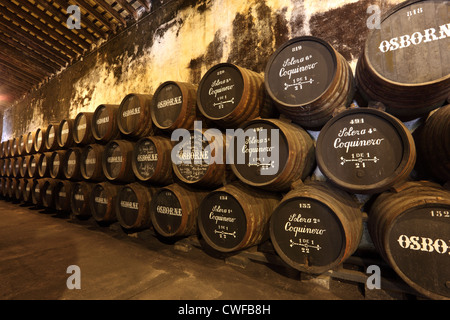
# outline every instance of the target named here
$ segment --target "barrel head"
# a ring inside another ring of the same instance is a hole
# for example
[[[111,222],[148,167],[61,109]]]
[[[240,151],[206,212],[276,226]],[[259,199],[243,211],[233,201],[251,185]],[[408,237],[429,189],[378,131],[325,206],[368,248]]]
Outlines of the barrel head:
[[[125,228],[130,228],[134,227],[137,222],[139,213],[139,203],[138,196],[132,188],[128,186],[124,186],[119,192],[117,198],[117,208],[118,208],[117,212],[119,221],[121,225]]]
[[[123,155],[120,147],[118,143],[114,142],[110,142],[105,150],[104,157],[105,167],[104,165],[105,174],[108,178],[112,180],[116,179],[119,175],[122,167]]]
[[[151,139],[145,139],[145,138],[138,141],[135,146],[133,154],[133,170],[136,176],[140,179],[144,181],[148,180],[155,174],[157,166],[158,160],[158,151],[154,143]]]
[[[176,194],[172,191],[168,189],[162,189],[156,193],[152,201],[151,208],[152,221],[153,225],[157,231],[164,236],[174,236],[180,227],[182,222],[182,218],[183,214],[180,202]]]
[[[96,184],[93,189],[93,193],[91,199],[90,197],[91,207],[91,212],[94,218],[98,221],[103,221],[104,218],[107,213],[108,207],[109,206],[114,205],[109,203],[109,197],[104,187],[100,184]]]
[[[169,81],[160,85],[156,91],[153,97],[151,110],[151,114],[153,122],[156,126],[162,129],[170,127],[178,118],[182,109],[183,99],[183,95],[181,90],[179,86],[174,82]]]

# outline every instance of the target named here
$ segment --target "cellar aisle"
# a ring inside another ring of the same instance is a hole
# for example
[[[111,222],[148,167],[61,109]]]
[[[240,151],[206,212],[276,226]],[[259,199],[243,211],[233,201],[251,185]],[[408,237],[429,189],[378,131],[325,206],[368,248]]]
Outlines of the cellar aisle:
[[[364,299],[353,285],[343,283],[330,290],[311,283],[300,283],[297,277],[298,273],[279,270],[260,263],[250,263],[245,269],[225,264],[223,260],[212,256],[197,248],[187,252],[176,251],[172,245],[166,244],[153,237],[144,239],[131,237],[122,232],[106,227],[102,228],[91,223],[74,221],[51,213],[0,200],[0,300],[30,299],[63,300],[89,299],[123,299],[177,300],[181,299],[206,300],[218,299],[255,300],[263,299],[274,300],[308,299],[333,300]],[[81,289],[68,289],[66,282],[73,273],[67,273],[67,268],[73,264],[80,268],[80,279]]]

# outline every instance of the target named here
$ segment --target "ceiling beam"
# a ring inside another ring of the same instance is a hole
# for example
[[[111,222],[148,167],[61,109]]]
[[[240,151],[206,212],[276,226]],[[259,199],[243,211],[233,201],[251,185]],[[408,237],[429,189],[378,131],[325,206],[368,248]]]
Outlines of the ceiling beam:
[[[21,77],[25,77],[29,79],[31,80],[29,81],[34,81],[39,82],[43,80],[43,79],[42,75],[36,75],[33,73],[31,73],[19,68],[13,64],[12,64],[7,60],[2,59],[1,55],[0,57],[0,64],[9,69],[10,69],[11,72],[15,72],[21,76]]]
[[[96,1],[102,8],[108,12],[120,23],[124,26],[126,26],[126,20],[109,4],[106,1],[102,0],[96,0]]]
[[[149,1],[147,0],[138,0],[138,2],[144,6],[147,12],[150,12],[151,10],[151,5]]]
[[[120,5],[124,9],[131,15],[132,15],[137,22],[138,19],[138,14],[137,12],[127,1],[123,0],[117,0],[117,1]]]
[[[116,27],[108,21],[104,15],[103,15],[84,0],[71,0],[71,1],[85,9],[88,12],[107,28],[111,30],[116,30]]]

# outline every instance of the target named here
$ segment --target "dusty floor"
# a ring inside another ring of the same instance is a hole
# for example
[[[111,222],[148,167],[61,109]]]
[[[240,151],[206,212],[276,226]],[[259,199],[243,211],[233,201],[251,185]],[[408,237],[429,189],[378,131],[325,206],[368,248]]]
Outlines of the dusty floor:
[[[126,299],[175,300],[183,299],[208,300],[236,299],[241,300],[312,300],[349,300],[364,298],[356,286],[344,283],[331,290],[326,289],[316,284],[300,282],[298,273],[292,270],[255,262],[249,263],[245,269],[224,263],[223,259],[213,256],[198,248],[185,252],[175,250],[173,244],[164,243],[153,236],[139,237],[131,237],[119,229],[99,226],[94,220],[75,221],[66,216],[61,217],[52,212],[0,200],[0,299],[6,300],[27,299],[63,300],[94,299]],[[68,289],[66,282],[72,274],[67,272],[67,268],[73,264],[80,268],[80,279],[81,289]]]

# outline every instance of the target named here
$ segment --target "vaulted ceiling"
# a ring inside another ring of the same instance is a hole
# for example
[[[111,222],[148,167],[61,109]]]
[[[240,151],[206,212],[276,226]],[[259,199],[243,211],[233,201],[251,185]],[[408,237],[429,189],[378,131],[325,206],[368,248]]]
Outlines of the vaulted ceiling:
[[[151,0],[4,0],[0,0],[0,110],[8,107],[34,87],[52,75],[76,61],[92,50],[99,41],[106,40],[151,11]],[[75,5],[80,14],[80,29],[72,28],[77,11],[71,11],[70,5]]]

